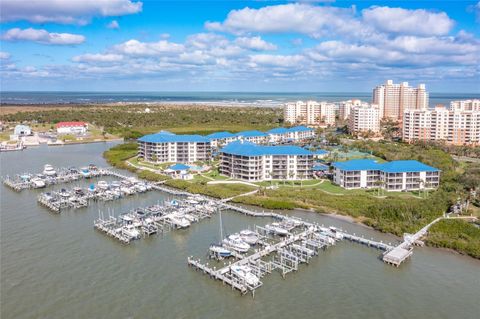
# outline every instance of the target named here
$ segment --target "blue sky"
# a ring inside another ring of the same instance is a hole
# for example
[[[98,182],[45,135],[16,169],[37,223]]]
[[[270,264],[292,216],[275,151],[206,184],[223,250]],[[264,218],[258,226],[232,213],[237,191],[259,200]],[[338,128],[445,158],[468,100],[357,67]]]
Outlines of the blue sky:
[[[372,87],[389,79],[427,84],[427,89],[433,92],[480,92],[480,1],[205,1],[69,0],[1,0],[0,5],[0,36],[1,90],[168,91],[342,91],[347,92],[370,91]]]

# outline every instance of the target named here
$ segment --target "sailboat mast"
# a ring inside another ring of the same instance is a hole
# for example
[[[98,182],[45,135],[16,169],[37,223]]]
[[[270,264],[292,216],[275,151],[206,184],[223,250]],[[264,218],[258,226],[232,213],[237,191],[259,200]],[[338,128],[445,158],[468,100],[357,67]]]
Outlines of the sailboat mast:
[[[222,221],[221,208],[220,210],[217,206],[217,209],[219,213],[219,217],[220,233],[220,241],[224,240],[223,239],[223,225]]]

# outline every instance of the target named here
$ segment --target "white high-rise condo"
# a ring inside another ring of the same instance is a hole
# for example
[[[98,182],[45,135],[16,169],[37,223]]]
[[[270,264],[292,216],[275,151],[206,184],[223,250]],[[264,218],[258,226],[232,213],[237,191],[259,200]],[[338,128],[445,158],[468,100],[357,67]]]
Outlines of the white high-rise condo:
[[[314,125],[316,126],[321,125],[330,126],[335,124],[335,104],[331,103],[324,102],[308,101],[298,101],[296,102],[292,102],[285,104],[284,109],[284,119],[286,123],[293,124],[297,124]]]
[[[394,84],[392,80],[387,80],[387,83],[377,86],[373,91],[373,104],[379,105],[380,117],[383,119],[402,120],[404,112],[407,110],[427,109],[429,102],[429,95],[425,88],[425,84],[419,84],[417,88],[410,87],[407,81],[400,84]]]
[[[349,130],[352,135],[357,135],[365,132],[378,133],[380,130],[380,115],[378,106],[374,105],[358,105],[356,106],[352,106],[350,110],[348,125]]]
[[[443,106],[439,106],[432,110],[415,110],[405,111],[403,125],[403,141],[412,142],[420,140],[427,141],[442,141],[449,144],[458,145],[480,145],[480,115],[479,100],[474,101],[455,101],[451,103],[451,109],[449,110]]]

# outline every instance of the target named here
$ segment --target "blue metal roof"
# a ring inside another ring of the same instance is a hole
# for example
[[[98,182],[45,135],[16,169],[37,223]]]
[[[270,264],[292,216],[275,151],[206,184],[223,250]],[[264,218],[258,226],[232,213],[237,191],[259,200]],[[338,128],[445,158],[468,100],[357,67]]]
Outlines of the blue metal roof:
[[[176,164],[175,164],[169,167],[171,169],[177,171],[186,170],[190,169],[190,166],[184,164],[178,163]]]
[[[313,153],[300,147],[296,146],[266,146],[258,145],[254,143],[243,141],[236,141],[229,144],[220,150],[220,152],[230,154],[245,156],[251,156],[274,155],[313,155]]]
[[[375,161],[370,159],[353,159],[355,160],[351,160],[343,162],[336,162],[332,163],[332,166],[336,167],[342,170],[350,171],[371,170],[379,170],[381,169],[381,165]]]
[[[323,164],[317,164],[319,163],[315,164],[312,168],[313,171],[325,171],[329,170],[329,167],[328,166]]]
[[[236,134],[236,136],[241,137],[264,137],[268,135],[262,132],[257,130],[252,130],[250,131],[243,131]]]
[[[331,165],[342,170],[350,171],[371,170],[378,170],[389,173],[417,172],[427,171],[431,172],[440,170],[422,163],[415,160],[405,160],[393,161],[385,163],[379,163],[373,160],[369,159],[357,159],[343,162],[335,162]]]
[[[224,139],[226,138],[235,137],[235,134],[231,133],[227,131],[223,131],[225,132],[218,132],[207,135],[206,138],[211,139],[209,140],[216,139]]]
[[[396,161],[392,161],[387,163],[382,164],[382,171],[390,173],[413,172],[421,172],[425,171],[430,172],[439,171],[438,169],[425,164],[415,160],[400,160]]]
[[[178,135],[168,132],[163,131],[155,134],[145,135],[137,140],[143,142],[158,143],[162,143],[183,142],[195,142],[206,143],[210,141],[208,139],[200,135]]]
[[[284,134],[289,132],[289,130],[287,128],[283,127],[279,127],[277,128],[272,129],[268,131],[267,132],[267,133],[272,134]]]
[[[289,129],[290,132],[298,132],[309,131],[313,131],[313,129],[311,128],[309,128],[305,126],[296,126]]]

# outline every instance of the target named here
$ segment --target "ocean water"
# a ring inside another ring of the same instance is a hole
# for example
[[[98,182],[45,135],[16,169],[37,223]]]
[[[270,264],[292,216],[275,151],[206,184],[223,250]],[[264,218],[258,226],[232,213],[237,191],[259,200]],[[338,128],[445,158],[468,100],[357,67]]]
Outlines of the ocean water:
[[[399,268],[388,266],[379,259],[380,251],[353,243],[341,242],[312,259],[310,265],[301,265],[299,271],[287,275],[284,280],[276,271],[263,279],[264,285],[256,291],[255,300],[249,295],[244,296],[188,267],[186,257],[193,256],[204,259],[209,245],[218,239],[218,215],[203,221],[185,230],[171,232],[124,246],[94,229],[93,222],[99,211],[121,213],[136,207],[149,205],[172,197],[161,192],[152,192],[112,202],[96,203],[85,209],[53,214],[36,202],[36,195],[46,190],[27,190],[17,193],[0,184],[0,315],[1,319],[48,318],[199,318],[211,319],[230,318],[238,319],[289,318],[391,318],[477,319],[480,312],[480,261],[443,250],[424,247],[415,248],[413,257]],[[95,144],[52,147],[42,146],[20,152],[0,153],[0,172],[2,176],[26,172],[40,172],[46,163],[58,166],[81,166],[91,163],[101,166],[106,165],[101,155],[111,144]],[[294,211],[289,214],[327,225],[333,225],[366,237],[393,243],[398,239],[355,224],[309,212]],[[226,211],[222,216],[226,232],[231,233],[249,226],[266,224],[270,219],[257,219]],[[72,183],[56,187],[73,187]]]
[[[291,93],[269,92],[15,92],[5,91],[0,93],[0,99],[2,104],[16,104],[20,105],[37,104],[67,104],[90,103],[114,103],[121,102],[130,103],[134,102],[145,103],[153,103],[157,102],[168,103],[199,103],[245,105],[268,106],[277,106],[289,101],[312,99],[315,100],[336,102],[351,99],[360,99],[366,101],[371,101],[371,92],[345,92],[341,93],[329,92],[305,92]],[[430,105],[444,104],[447,105],[453,100],[475,98],[480,98],[480,93],[430,93]]]

